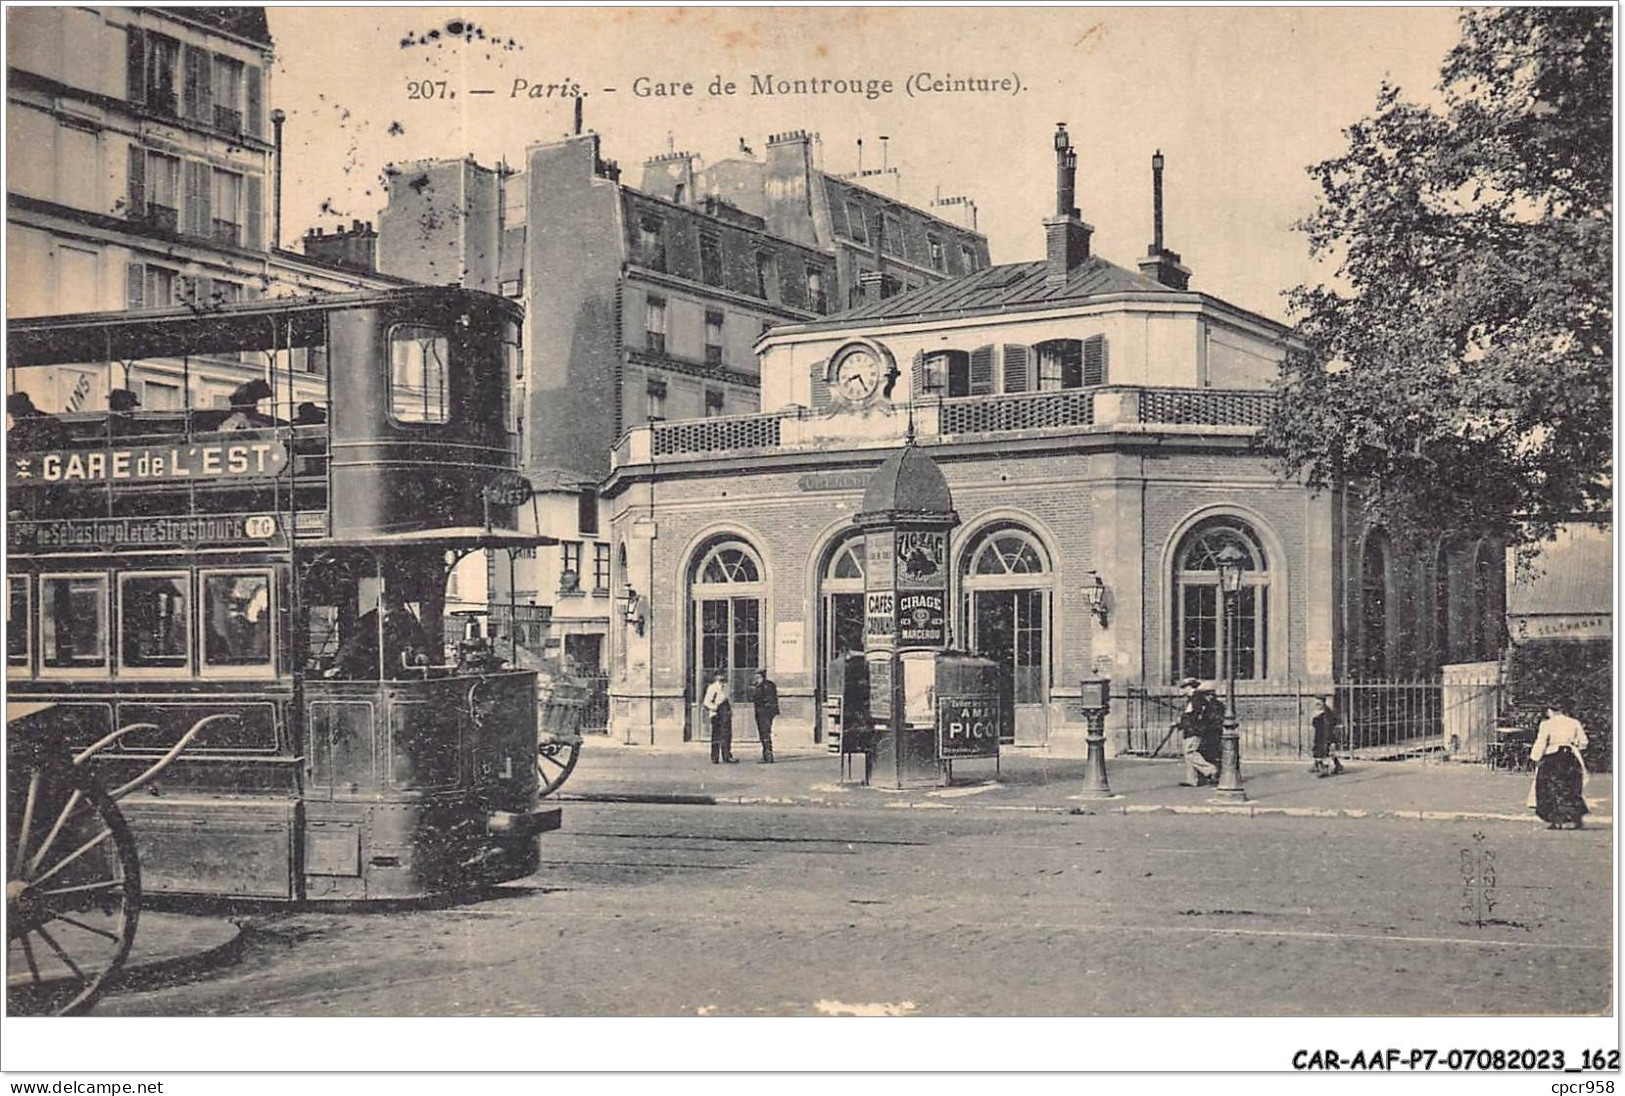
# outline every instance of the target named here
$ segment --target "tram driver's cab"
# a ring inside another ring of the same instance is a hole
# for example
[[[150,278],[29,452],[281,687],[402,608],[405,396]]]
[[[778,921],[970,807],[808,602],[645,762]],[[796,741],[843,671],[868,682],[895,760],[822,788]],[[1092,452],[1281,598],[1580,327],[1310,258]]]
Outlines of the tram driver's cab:
[[[362,551],[332,552],[310,563],[300,585],[301,609],[306,618],[306,670],[317,678],[354,681],[421,679],[450,671],[445,664],[442,624],[445,572],[441,552],[375,554]]]

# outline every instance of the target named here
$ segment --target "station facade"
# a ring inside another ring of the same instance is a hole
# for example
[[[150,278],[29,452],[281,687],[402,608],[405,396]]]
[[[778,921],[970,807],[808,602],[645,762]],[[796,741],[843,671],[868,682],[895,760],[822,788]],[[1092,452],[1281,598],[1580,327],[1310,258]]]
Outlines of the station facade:
[[[1112,749],[1134,748],[1159,722],[1140,711],[1186,676],[1220,680],[1232,662],[1242,691],[1291,697],[1349,679],[1434,674],[1471,624],[1500,614],[1493,577],[1465,564],[1485,551],[1440,537],[1429,552],[1394,543],[1362,520],[1357,496],[1345,490],[1315,492],[1282,477],[1258,439],[1290,336],[1280,324],[1188,287],[1190,274],[1159,237],[1133,271],[1091,254],[1089,228],[1072,204],[1072,152],[1057,134],[1058,198],[1044,260],[997,266],[819,320],[771,330],[759,343],[764,411],[755,415],[655,424],[625,434],[604,487],[623,598],[636,609],[617,632],[611,678],[612,732],[631,742],[671,743],[707,734],[698,706],[706,679],[724,669],[734,684],[736,735],[752,737],[748,683],[759,666],[777,680],[783,711],[777,741],[795,745],[819,740],[832,659],[863,646],[865,557],[854,518],[874,470],[911,435],[946,476],[960,520],[938,565],[950,571],[952,645],[1001,661],[1013,681],[1017,744],[1082,750],[1081,679],[1101,675],[1113,680]],[[1229,544],[1242,552],[1244,577],[1222,628],[1216,556]]]

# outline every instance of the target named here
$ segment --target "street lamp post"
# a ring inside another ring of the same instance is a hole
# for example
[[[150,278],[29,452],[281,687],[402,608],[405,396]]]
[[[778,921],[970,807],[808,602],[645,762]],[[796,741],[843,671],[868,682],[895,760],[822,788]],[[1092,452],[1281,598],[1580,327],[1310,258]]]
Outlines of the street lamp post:
[[[1247,801],[1240,774],[1239,735],[1235,694],[1235,632],[1231,616],[1237,602],[1242,583],[1244,556],[1234,543],[1225,545],[1217,554],[1216,561],[1219,574],[1220,600],[1220,648],[1224,658],[1226,682],[1226,704],[1221,743],[1220,777],[1214,796],[1214,802],[1242,803]]]

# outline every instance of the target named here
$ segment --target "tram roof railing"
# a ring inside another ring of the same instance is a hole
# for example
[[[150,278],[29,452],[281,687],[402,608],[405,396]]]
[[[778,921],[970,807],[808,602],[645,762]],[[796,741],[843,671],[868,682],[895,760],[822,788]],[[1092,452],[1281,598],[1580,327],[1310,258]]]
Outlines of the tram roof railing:
[[[494,303],[520,317],[519,305],[495,295],[454,287],[415,286],[402,288],[294,297],[278,297],[224,304],[203,309],[188,307],[148,310],[50,315],[7,320],[7,367],[19,367],[223,353],[241,350],[268,350],[319,345],[325,340],[325,317],[330,312],[396,302],[405,303],[457,296]]]

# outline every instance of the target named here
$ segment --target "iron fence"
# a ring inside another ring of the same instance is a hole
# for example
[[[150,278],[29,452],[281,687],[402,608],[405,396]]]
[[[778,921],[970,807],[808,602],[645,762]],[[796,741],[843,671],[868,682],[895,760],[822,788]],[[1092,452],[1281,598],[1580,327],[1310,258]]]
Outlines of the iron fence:
[[[1316,697],[1329,697],[1338,716],[1339,750],[1348,755],[1374,760],[1448,756],[1465,760],[1491,761],[1502,704],[1501,682],[1359,681],[1334,683],[1305,682],[1275,683],[1236,682],[1236,714],[1243,756],[1286,759],[1310,757],[1313,746],[1313,720]],[[1129,686],[1118,700],[1126,706],[1126,724],[1118,744],[1123,753],[1147,756],[1177,756],[1182,748],[1175,727],[1185,704],[1185,695],[1175,686]]]
[[[609,723],[609,684],[610,678],[608,672],[597,672],[582,675],[587,687],[587,697],[580,721],[580,732],[584,734],[607,734]]]

